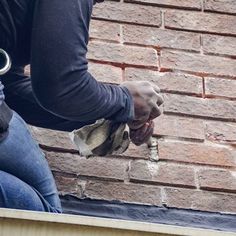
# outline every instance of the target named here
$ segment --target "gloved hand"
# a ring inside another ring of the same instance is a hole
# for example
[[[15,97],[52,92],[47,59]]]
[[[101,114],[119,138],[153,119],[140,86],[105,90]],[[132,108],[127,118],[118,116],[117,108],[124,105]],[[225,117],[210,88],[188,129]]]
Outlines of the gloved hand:
[[[160,91],[159,87],[154,84],[147,81],[129,81],[122,83],[120,86],[128,89],[133,98],[134,108],[134,116],[135,114],[134,120],[128,123],[129,126],[131,130],[137,130],[141,128],[143,128],[140,130],[145,130],[145,123],[146,123],[154,119],[160,115],[161,113],[159,106],[163,103],[163,99],[161,95],[160,96]],[[143,132],[140,131],[142,134]]]

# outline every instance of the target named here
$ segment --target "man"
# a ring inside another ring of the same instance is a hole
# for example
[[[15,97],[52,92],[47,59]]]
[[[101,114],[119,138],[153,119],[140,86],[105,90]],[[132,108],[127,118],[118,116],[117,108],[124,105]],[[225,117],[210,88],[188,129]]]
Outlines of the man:
[[[38,126],[58,130],[70,131],[95,122],[97,119],[104,118],[119,122],[128,123],[131,130],[131,140],[138,145],[146,142],[153,132],[153,119],[160,115],[159,105],[163,102],[159,94],[159,89],[147,82],[126,82],[119,86],[110,85],[97,82],[88,71],[86,58],[88,39],[89,24],[94,3],[94,0],[72,0],[68,1],[60,0],[0,0],[0,48],[4,49],[10,56],[12,60],[11,70],[0,79],[0,118],[10,125],[2,131],[0,145],[0,207],[56,212],[61,212],[61,207],[54,180],[46,160],[38,146],[33,140],[22,117],[27,123]],[[24,75],[24,66],[31,63],[31,79]],[[11,111],[6,104],[14,111],[10,117]],[[5,88],[3,94],[3,84]]]

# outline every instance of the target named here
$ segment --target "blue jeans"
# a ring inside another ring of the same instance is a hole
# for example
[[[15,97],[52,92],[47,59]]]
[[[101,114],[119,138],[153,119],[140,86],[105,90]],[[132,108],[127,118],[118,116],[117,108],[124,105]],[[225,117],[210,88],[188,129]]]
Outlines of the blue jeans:
[[[61,212],[61,205],[53,176],[44,155],[37,144],[33,139],[25,123],[19,115],[15,111],[9,125],[9,135],[0,144],[0,207],[7,208],[41,211],[52,212]]]

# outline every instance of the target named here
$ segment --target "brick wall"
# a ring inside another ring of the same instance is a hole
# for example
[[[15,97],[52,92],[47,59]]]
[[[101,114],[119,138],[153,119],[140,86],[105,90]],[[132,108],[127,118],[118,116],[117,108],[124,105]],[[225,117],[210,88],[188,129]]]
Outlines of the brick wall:
[[[75,148],[70,142],[66,133],[49,131],[32,127],[34,135],[42,146],[45,152],[55,176],[61,194],[71,193],[81,198],[88,197],[94,199],[117,200],[134,203],[218,212],[236,213],[236,26],[236,0],[210,0],[125,0],[123,1],[107,1],[95,7],[91,24],[91,38],[89,46],[88,58],[90,62],[90,70],[97,79],[106,82],[119,83],[126,80],[148,80],[154,82],[161,88],[165,101],[163,109],[164,113],[156,122],[155,135],[158,141],[158,162],[150,161],[150,150],[144,145],[140,147],[131,146],[123,156],[98,157],[87,159],[78,156]]]

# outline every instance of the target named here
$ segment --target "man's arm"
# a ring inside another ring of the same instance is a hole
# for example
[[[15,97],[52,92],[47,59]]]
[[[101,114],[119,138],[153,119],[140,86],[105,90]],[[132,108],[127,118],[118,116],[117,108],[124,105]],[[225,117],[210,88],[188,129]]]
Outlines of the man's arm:
[[[35,95],[39,103],[47,110],[57,115],[70,120],[84,121],[95,120],[103,117],[121,122],[126,122],[133,119],[133,107],[132,98],[127,88],[113,85],[104,84],[97,82],[89,72],[86,59],[89,25],[93,4],[93,0],[72,0],[68,1],[60,0],[36,0],[32,34],[32,53],[31,58],[32,78],[32,84]]]

